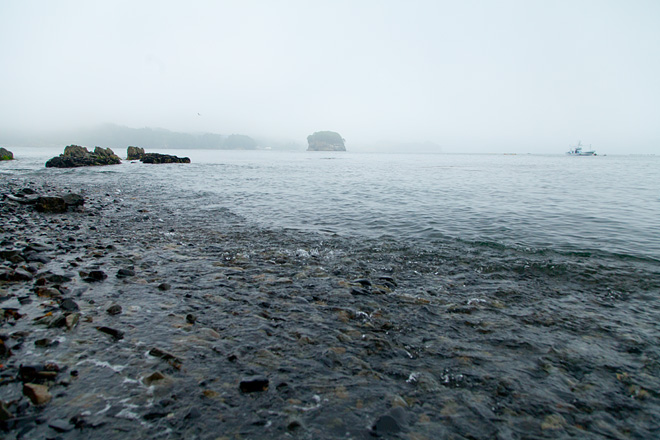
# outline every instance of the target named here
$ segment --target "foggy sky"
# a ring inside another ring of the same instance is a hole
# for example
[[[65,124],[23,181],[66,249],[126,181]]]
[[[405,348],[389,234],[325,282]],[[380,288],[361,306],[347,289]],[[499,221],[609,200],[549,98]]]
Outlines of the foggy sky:
[[[434,143],[447,152],[515,152],[562,153],[579,139],[605,154],[660,153],[660,1],[652,0],[367,1],[363,0],[299,1],[53,1],[7,0],[0,2],[0,130],[68,129],[105,123],[193,132],[236,133],[294,140],[304,143],[307,135],[317,130],[337,130],[346,140],[349,151],[372,150],[381,144]]]

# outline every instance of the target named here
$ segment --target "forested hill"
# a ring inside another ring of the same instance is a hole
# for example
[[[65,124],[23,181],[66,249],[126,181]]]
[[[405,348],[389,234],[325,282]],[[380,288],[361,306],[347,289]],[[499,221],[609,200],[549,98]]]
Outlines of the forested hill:
[[[130,145],[151,149],[165,149],[169,148],[182,149],[257,149],[257,142],[249,136],[237,134],[233,134],[228,136],[212,133],[194,134],[177,132],[156,128],[132,128],[110,124],[106,124],[101,126],[79,132],[76,136],[79,143],[86,145],[100,145],[113,148],[125,148]]]

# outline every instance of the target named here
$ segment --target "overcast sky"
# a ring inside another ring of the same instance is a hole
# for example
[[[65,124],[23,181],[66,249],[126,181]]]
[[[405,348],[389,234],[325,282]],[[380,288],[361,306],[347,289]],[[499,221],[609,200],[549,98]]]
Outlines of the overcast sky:
[[[271,1],[57,1],[1,0],[0,5],[0,130],[71,128],[109,122],[132,127],[159,127],[177,131],[235,133],[297,140],[302,144],[309,133],[321,130],[336,130],[346,139],[349,150],[371,149],[380,143],[436,143],[446,152],[524,152],[561,153],[579,139],[603,153],[660,153],[660,0],[535,0]]]

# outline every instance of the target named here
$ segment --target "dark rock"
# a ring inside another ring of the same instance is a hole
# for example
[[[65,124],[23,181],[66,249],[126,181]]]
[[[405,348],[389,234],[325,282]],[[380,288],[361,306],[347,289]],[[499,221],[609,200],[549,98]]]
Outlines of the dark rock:
[[[371,293],[370,291],[363,288],[356,287],[352,287],[350,293],[353,295],[370,295]]]
[[[100,326],[101,327],[96,327],[97,330],[107,334],[111,336],[116,340],[118,340],[123,339],[124,335],[123,331],[111,328],[110,327]]]
[[[177,163],[190,163],[190,159],[187,157],[183,157],[179,158],[178,156],[155,153],[144,153],[140,159],[141,162],[145,163],[154,164]]]
[[[131,269],[121,268],[123,269],[119,269],[116,276],[118,278],[125,278],[135,276],[135,271]]]
[[[13,153],[10,151],[4,148],[0,147],[0,161],[7,160],[13,160],[14,158]]]
[[[25,253],[36,252],[44,252],[53,250],[53,247],[48,245],[36,242],[32,242],[23,249],[24,254]]]
[[[0,269],[0,281],[28,281],[33,279],[33,275],[27,271],[21,268],[15,270],[7,269]]]
[[[64,311],[68,311],[70,312],[79,310],[79,307],[77,303],[71,299],[67,299],[69,298],[63,300],[60,304],[60,309]]]
[[[106,311],[107,313],[111,315],[117,315],[122,313],[122,308],[121,306],[117,304],[112,304]]]
[[[196,316],[192,314],[188,314],[187,313],[186,318],[187,323],[192,324],[194,324],[196,321]]]
[[[6,345],[4,340],[0,338],[0,359],[3,358],[7,358],[12,355],[12,352],[10,348]]]
[[[169,413],[165,411],[153,411],[143,415],[144,419],[148,421],[159,419],[167,416]]]
[[[159,290],[163,291],[167,291],[171,289],[171,285],[167,283],[161,283],[158,287]]]
[[[127,160],[140,160],[145,153],[145,152],[144,148],[129,146],[127,149]]]
[[[63,313],[58,315],[51,318],[47,324],[49,328],[55,328],[62,327],[66,326],[66,317]]]
[[[36,346],[45,348],[57,345],[59,344],[59,341],[54,341],[48,338],[43,338],[35,341],[34,344]]]
[[[90,271],[84,279],[84,281],[91,282],[98,282],[103,280],[107,278],[107,274],[104,272],[100,270],[92,270],[94,271]]]
[[[109,148],[96,147],[93,152],[89,152],[85,147],[70,145],[65,148],[64,153],[59,156],[53,158],[46,162],[46,167],[69,168],[87,166],[97,166],[117,164],[121,164],[121,159]]]
[[[80,195],[78,194],[70,193],[63,196],[62,197],[64,201],[68,207],[74,207],[83,206],[84,204],[84,198]]]
[[[21,257],[21,251],[14,249],[8,249],[6,250],[0,250],[0,259],[9,261],[13,263],[19,263],[25,260]]]
[[[36,252],[32,252],[24,256],[27,262],[36,263],[48,264],[51,260],[52,259],[47,256]]]
[[[71,281],[74,277],[71,275],[66,274],[62,275],[58,274],[51,274],[46,277],[46,280],[52,283],[60,284]]]
[[[352,281],[353,283],[360,284],[365,287],[371,287],[372,285],[371,281],[367,279],[357,279]]]
[[[5,404],[1,399],[0,402],[0,422],[3,422],[13,418],[14,416],[8,409],[5,405]]]
[[[253,376],[241,380],[239,386],[241,392],[245,393],[260,392],[267,391],[269,386],[269,381],[267,378],[260,376]]]
[[[194,419],[201,417],[201,412],[196,408],[192,408],[184,418],[185,419],[187,420]]]
[[[59,372],[59,367],[53,363],[47,363],[43,365],[20,365],[19,370],[19,379],[26,384],[28,382],[33,383],[41,383],[45,381],[54,380]]]
[[[35,208],[38,212],[51,213],[63,213],[67,211],[68,207],[66,203],[62,197],[45,197],[43,196],[38,198],[35,204]]]
[[[379,436],[399,433],[405,429],[408,417],[404,409],[400,407],[398,407],[391,410],[386,414],[379,417],[372,427],[372,431]]]

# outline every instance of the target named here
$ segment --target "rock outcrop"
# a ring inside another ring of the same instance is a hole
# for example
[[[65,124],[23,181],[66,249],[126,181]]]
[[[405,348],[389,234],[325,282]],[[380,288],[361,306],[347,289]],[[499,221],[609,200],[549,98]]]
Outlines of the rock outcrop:
[[[174,155],[170,155],[157,153],[145,153],[144,148],[129,146],[127,149],[127,160],[139,160],[144,163],[154,164],[175,163],[191,163],[190,159],[187,157],[179,157]]]
[[[47,161],[45,167],[72,168],[86,166],[96,166],[120,164],[122,160],[109,148],[95,147],[94,152],[89,152],[87,148],[75,145],[70,145],[65,148],[64,153]]]
[[[133,146],[129,146],[127,149],[127,160],[140,160],[145,153],[145,152],[144,148],[137,147]]]
[[[308,142],[308,147],[307,151],[346,151],[345,144],[344,145],[345,140],[338,133],[330,131],[320,131],[308,136],[307,138]]]
[[[13,153],[10,151],[4,148],[0,147],[0,161],[5,160],[13,160]]]
[[[140,160],[144,163],[154,164],[173,163],[189,163],[192,161],[187,157],[180,157],[172,155],[163,154],[155,153],[146,153],[142,155]]]

